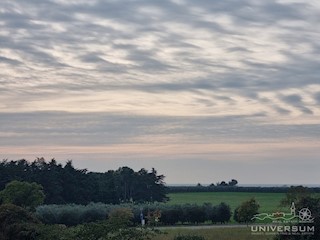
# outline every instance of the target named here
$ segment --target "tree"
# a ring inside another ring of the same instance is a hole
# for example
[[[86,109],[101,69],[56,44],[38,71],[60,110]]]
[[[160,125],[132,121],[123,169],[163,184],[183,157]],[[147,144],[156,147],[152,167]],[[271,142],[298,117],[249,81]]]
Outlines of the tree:
[[[231,217],[231,213],[230,206],[223,202],[217,206],[216,213],[216,219],[214,219],[218,222],[223,223],[229,222]]]
[[[308,208],[312,214],[312,216],[314,219],[311,225],[314,226],[314,233],[311,235],[300,234],[284,235],[279,235],[274,239],[277,240],[319,240],[320,238],[320,198],[316,197],[306,196],[307,197],[302,197],[296,204],[297,208],[300,209],[304,208]],[[308,225],[308,223],[299,223],[299,225]]]
[[[289,206],[294,202],[296,203],[300,201],[304,198],[309,197],[311,194],[308,188],[303,186],[291,186],[286,194],[286,196],[285,198],[281,200],[281,206]]]
[[[177,223],[181,220],[181,216],[183,215],[183,211],[181,207],[179,206],[171,206],[173,207],[166,208],[161,211],[161,222],[166,225],[173,225]]]
[[[40,205],[44,202],[45,195],[44,195],[42,186],[36,183],[21,182],[15,180],[7,184],[4,190],[0,192],[0,198],[2,199],[3,203],[10,203],[19,206],[33,210],[36,207]]]
[[[74,168],[71,161],[67,161],[65,165],[58,164],[54,158],[50,162],[46,162],[44,158],[38,158],[31,163],[25,160],[11,161],[6,160],[0,161],[0,189],[3,189],[7,183],[14,180],[39,183],[43,188],[45,196],[45,204],[64,204],[68,203],[85,204],[92,202],[99,202],[116,204],[122,202],[161,202],[167,200],[166,193],[166,188],[164,184],[164,175],[158,175],[155,169],[149,171],[142,169],[137,172],[128,167],[119,168],[116,172],[111,170],[105,173],[93,172],[89,172],[85,169],[78,169]]]
[[[220,183],[216,185],[223,186],[228,186],[228,184],[224,181],[223,181]]]
[[[247,201],[244,202],[239,206],[235,209],[234,216],[234,220],[240,223],[246,223],[251,222],[254,215],[258,213],[259,205],[254,198],[252,198]]]
[[[118,195],[121,202],[128,202],[133,199],[132,195],[133,195],[135,179],[134,171],[131,168],[127,167],[121,167],[115,172],[116,186]]]
[[[37,234],[35,224],[38,224],[39,222],[33,215],[23,208],[12,204],[4,204],[0,206],[0,239],[13,240],[24,240],[28,239],[31,240],[36,239]]]
[[[183,220],[190,223],[197,224],[205,222],[206,218],[206,215],[205,208],[202,207],[195,204],[187,204],[183,206]]]
[[[236,186],[238,183],[238,181],[234,179],[230,180],[232,181],[229,181],[228,185],[231,186]]]
[[[167,200],[166,193],[166,188],[164,185],[164,175],[157,175],[157,172],[154,168],[149,172],[143,168],[137,172],[134,172],[131,168],[127,167],[123,167],[114,172],[115,186],[118,197],[121,202],[154,202],[156,201],[161,202]]]

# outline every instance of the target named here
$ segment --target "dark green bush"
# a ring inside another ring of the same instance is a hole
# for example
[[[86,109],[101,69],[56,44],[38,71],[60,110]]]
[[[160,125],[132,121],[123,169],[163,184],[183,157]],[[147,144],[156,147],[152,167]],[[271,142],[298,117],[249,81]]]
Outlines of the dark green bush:
[[[41,224],[37,225],[37,240],[67,240],[76,239],[77,228],[70,227],[69,228],[64,225],[48,225]]]
[[[151,240],[154,235],[158,234],[158,231],[145,228],[140,228],[128,227],[127,225],[123,225],[123,223],[118,223],[110,222],[108,219],[107,221],[91,223],[84,224],[80,226],[75,239],[80,240],[130,240]]]
[[[23,208],[16,206],[12,204],[5,204],[0,206],[0,235],[1,239],[12,240],[31,240],[36,239],[37,233],[36,226],[39,222],[34,216]]]
[[[231,215],[231,211],[230,206],[222,202],[222,203],[218,204],[220,205],[215,206],[212,222],[216,222],[225,223],[230,221]]]
[[[69,226],[73,226],[84,223],[105,220],[107,219],[107,215],[111,208],[111,205],[100,204],[98,202],[97,204],[81,205],[70,204],[66,205],[45,205],[41,206],[36,209],[36,215],[43,223],[48,224],[63,224]]]
[[[112,212],[116,212],[120,209],[130,209],[133,214],[130,214],[130,219],[133,225],[141,225],[141,211],[147,224],[152,224],[150,217],[156,212],[160,212],[160,222],[155,224],[172,225],[179,223],[186,223],[199,224],[208,221],[215,223],[219,222],[223,223],[229,221],[231,216],[230,207],[224,203],[214,206],[212,204],[206,203],[202,205],[191,204],[173,205],[155,204],[139,205],[129,204],[115,205],[111,205],[99,203],[94,203],[87,205],[77,205],[73,204],[63,205],[44,205],[37,208],[36,213],[37,217],[45,224],[63,224],[69,226],[74,226],[79,224],[107,220]]]
[[[192,224],[197,224],[205,222],[206,218],[206,216],[205,209],[201,206],[199,206],[195,204],[187,204],[182,206],[183,212],[183,216],[182,218],[183,222],[194,223]]]
[[[174,240],[204,240],[206,239],[202,236],[194,235],[180,235],[175,237],[174,236]]]
[[[162,210],[161,214],[161,218],[160,219],[163,224],[168,225],[173,225],[181,221],[181,216],[183,215],[183,211],[182,211],[181,207],[177,206],[175,206],[172,208]]]

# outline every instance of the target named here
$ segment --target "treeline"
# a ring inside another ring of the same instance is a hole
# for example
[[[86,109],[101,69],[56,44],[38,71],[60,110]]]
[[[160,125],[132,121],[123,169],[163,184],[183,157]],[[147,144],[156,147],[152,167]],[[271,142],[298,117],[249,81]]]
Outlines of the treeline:
[[[169,193],[173,193],[192,192],[251,192],[272,193],[285,193],[289,191],[290,187],[285,186],[283,187],[253,187],[231,186],[223,186],[217,185],[211,186],[213,185],[205,186],[199,185],[197,186],[168,186],[166,190],[168,194]],[[310,192],[316,193],[320,193],[320,188],[318,187],[310,187],[312,188],[308,188]]]
[[[72,166],[72,161],[68,161],[63,165],[57,163],[55,159],[47,162],[43,158],[39,158],[32,162],[24,160],[10,161],[4,160],[0,162],[0,190],[4,189],[6,184],[14,180],[30,182],[35,182],[42,185],[45,196],[45,204],[64,204],[68,203],[83,204],[87,204],[91,202],[98,202],[115,204],[127,202],[161,202],[167,200],[163,174],[159,176],[154,168],[150,172],[143,168],[136,172],[128,167],[122,167],[115,171],[111,170],[103,173],[93,172],[89,172],[85,169],[77,169]]]
[[[205,222],[220,223],[224,223],[229,222],[232,214],[229,206],[225,203],[221,203],[217,205],[213,205],[209,203],[205,203],[202,205],[191,204],[171,205],[155,204],[135,205],[129,204],[115,205],[96,203],[92,203],[85,206],[83,205],[43,205],[36,208],[36,215],[44,224],[63,224],[67,226],[74,226],[85,223],[108,219],[114,212],[119,211],[130,213],[132,223],[136,225],[141,225],[141,216],[145,220],[147,225],[174,225],[178,223],[181,224],[200,224]]]

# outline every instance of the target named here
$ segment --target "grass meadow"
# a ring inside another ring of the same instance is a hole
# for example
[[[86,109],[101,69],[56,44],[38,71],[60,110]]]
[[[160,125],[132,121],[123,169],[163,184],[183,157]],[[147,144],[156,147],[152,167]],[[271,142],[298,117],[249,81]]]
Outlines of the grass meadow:
[[[153,238],[153,240],[170,240],[174,239],[174,237],[180,234],[187,235],[197,235],[205,237],[205,239],[210,240],[272,240],[274,236],[260,235],[252,235],[250,231],[250,228],[246,227],[236,228],[231,228],[227,227],[229,228],[216,228],[194,229],[188,229],[180,228],[172,229],[168,229],[162,230],[167,233],[166,234],[162,234]]]
[[[243,202],[253,197],[255,198],[260,205],[259,212],[265,212],[270,213],[282,210],[282,211],[286,211],[288,209],[279,206],[281,200],[285,197],[285,193],[259,193],[237,192],[192,192],[188,193],[172,193],[167,195],[170,199],[167,204],[180,204],[191,203],[189,204],[195,203],[200,205],[204,203],[211,203],[214,205],[224,202],[230,205],[232,211]]]

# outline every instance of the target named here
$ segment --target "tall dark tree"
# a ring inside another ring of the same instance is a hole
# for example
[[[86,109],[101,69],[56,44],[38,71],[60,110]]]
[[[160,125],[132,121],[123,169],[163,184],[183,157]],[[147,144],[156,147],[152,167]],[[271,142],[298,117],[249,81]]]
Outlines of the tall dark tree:
[[[122,167],[115,171],[110,171],[103,173],[89,172],[85,169],[77,169],[73,166],[72,161],[67,161],[65,165],[58,164],[54,158],[49,163],[42,158],[38,158],[30,163],[25,160],[11,161],[3,160],[0,164],[0,190],[4,188],[6,184],[13,180],[35,182],[42,185],[46,197],[45,204],[58,204],[69,203],[86,204],[90,202],[116,203],[125,202],[152,202],[157,201],[161,202],[166,200],[164,181],[164,175],[157,175],[157,171],[153,169],[149,172],[143,168],[137,172],[128,167]]]

